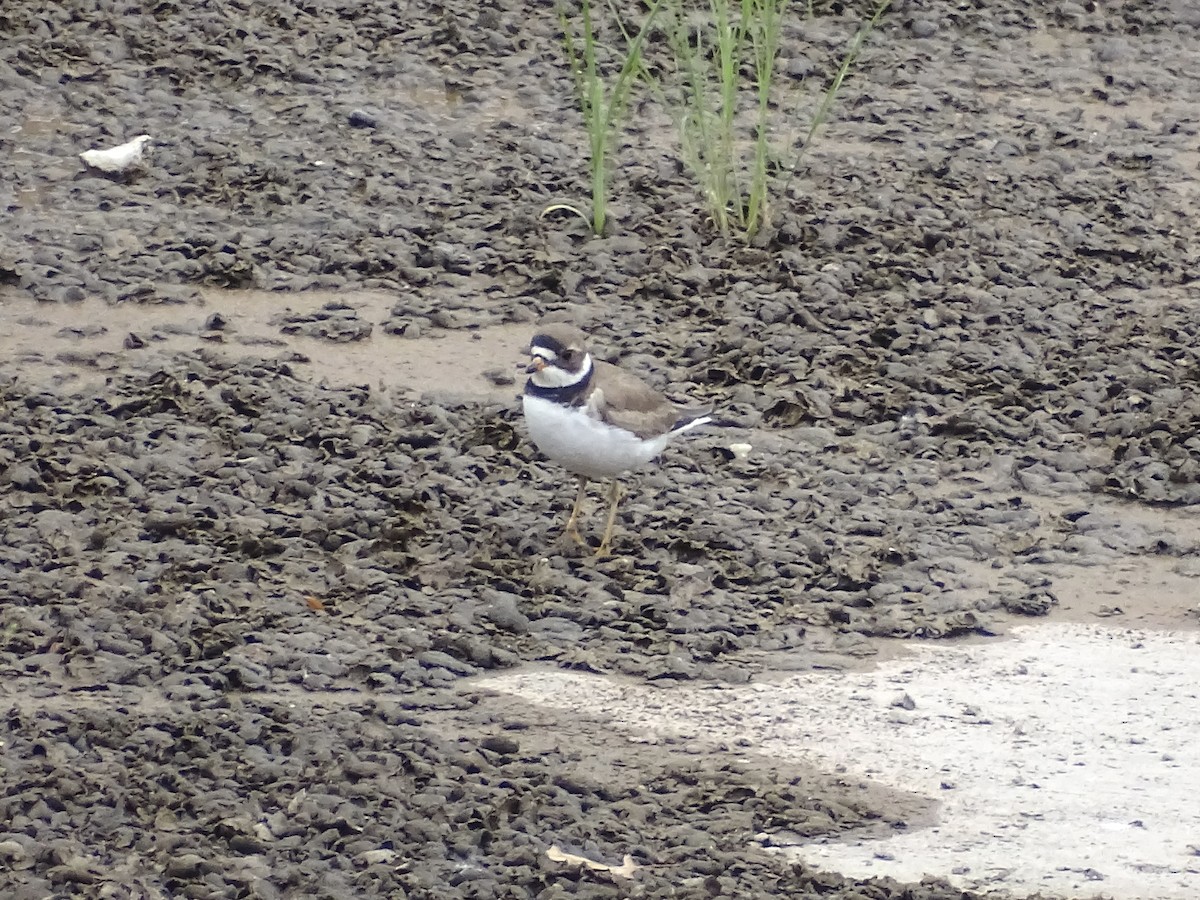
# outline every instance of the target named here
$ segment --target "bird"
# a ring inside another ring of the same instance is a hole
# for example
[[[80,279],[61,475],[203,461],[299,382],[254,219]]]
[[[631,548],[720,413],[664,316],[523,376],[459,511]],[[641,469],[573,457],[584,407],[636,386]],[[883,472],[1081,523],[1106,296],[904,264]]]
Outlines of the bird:
[[[528,380],[523,392],[523,413],[532,441],[543,454],[576,476],[579,488],[564,532],[581,547],[587,544],[578,532],[579,515],[589,480],[610,479],[607,523],[596,557],[608,556],[620,493],[618,476],[654,461],[675,436],[712,422],[710,410],[688,409],[677,405],[632,373],[591,356],[585,334],[576,327],[557,323],[540,326],[529,345]]]

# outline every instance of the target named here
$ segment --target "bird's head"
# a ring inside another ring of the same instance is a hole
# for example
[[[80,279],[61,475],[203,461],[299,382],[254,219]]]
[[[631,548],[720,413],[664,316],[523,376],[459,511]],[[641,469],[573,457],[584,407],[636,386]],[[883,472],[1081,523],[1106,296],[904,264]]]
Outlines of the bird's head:
[[[541,328],[533,338],[529,347],[530,361],[526,368],[534,385],[544,388],[557,388],[573,386],[586,379],[592,371],[592,360],[586,346],[584,335],[577,329],[563,325],[549,325]]]

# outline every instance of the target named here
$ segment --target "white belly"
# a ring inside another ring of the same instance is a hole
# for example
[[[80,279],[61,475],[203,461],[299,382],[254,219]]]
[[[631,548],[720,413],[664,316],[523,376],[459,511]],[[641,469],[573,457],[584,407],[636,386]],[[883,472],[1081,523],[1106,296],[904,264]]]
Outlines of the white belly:
[[[650,440],[643,440],[629,432],[614,428],[590,416],[580,408],[567,408],[544,398],[525,396],[523,400],[524,415],[533,441],[542,453],[572,472],[593,479],[609,478],[644,465],[659,455],[670,440],[670,434]]]

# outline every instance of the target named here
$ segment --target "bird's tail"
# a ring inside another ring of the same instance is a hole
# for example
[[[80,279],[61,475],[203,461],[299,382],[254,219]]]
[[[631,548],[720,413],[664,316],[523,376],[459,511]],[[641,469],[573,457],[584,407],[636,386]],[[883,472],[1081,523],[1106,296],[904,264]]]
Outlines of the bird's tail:
[[[671,429],[671,433],[680,433],[711,423],[713,420],[710,414],[711,410],[682,410]]]

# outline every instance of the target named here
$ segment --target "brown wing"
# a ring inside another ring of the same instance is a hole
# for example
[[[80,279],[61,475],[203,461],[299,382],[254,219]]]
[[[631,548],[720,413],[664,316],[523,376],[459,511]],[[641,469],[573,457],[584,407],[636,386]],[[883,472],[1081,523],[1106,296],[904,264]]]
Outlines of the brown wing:
[[[626,429],[643,438],[653,438],[671,431],[681,419],[696,417],[677,406],[636,376],[603,361],[595,361],[596,376],[589,402],[605,422]]]

